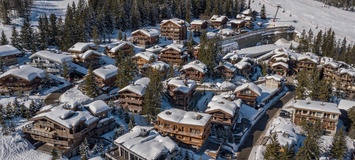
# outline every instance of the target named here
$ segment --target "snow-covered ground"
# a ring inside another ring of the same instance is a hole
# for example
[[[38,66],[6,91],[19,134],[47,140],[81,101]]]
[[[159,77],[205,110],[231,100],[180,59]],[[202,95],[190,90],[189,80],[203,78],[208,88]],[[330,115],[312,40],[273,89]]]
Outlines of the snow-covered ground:
[[[62,102],[67,103],[72,105],[73,104],[80,104],[89,103],[91,101],[90,97],[87,96],[81,92],[78,88],[78,86],[74,86],[74,87],[70,89],[60,96],[59,101]]]
[[[296,0],[256,0],[251,3],[251,8],[259,12],[263,4],[265,4],[266,12],[268,18],[273,18],[276,12],[276,7],[279,3],[282,7],[279,11],[277,15],[276,22],[269,21],[270,25],[280,26],[283,25],[293,25],[300,33],[304,28],[307,32],[310,28],[316,34],[318,31],[328,29],[331,27],[339,38],[347,37],[349,43],[355,41],[355,23],[354,19],[355,15],[355,12],[351,12],[343,10],[338,8],[332,7],[322,7],[325,5],[323,3],[311,0],[312,1]],[[285,10],[285,12],[282,11]]]
[[[52,13],[56,14],[58,18],[59,17],[61,16],[64,17],[65,15],[68,4],[71,5],[74,1],[76,5],[78,4],[79,0],[35,0],[33,4],[31,18],[38,18],[38,16],[46,14],[48,16]]]

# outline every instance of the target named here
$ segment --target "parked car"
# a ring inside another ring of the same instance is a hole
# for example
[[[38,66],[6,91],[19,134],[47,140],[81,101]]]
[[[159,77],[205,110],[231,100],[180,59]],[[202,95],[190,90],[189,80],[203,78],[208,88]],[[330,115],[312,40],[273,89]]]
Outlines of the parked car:
[[[287,118],[291,118],[291,113],[287,111],[283,110],[280,110],[279,115],[280,117]]]

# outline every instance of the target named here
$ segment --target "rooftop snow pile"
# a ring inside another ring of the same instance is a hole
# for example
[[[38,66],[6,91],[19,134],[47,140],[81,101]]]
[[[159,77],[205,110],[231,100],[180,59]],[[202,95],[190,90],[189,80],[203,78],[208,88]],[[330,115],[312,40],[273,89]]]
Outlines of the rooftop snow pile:
[[[189,24],[194,25],[203,25],[201,24],[208,22],[205,20],[194,20]]]
[[[181,19],[177,18],[171,18],[173,19],[163,20],[161,23],[161,25],[167,23],[167,22],[171,22],[179,26],[180,28],[183,24],[183,26],[189,26],[191,25],[187,22]]]
[[[110,109],[110,108],[104,101],[100,100],[97,100],[87,105],[92,113],[95,114],[101,113],[102,112],[109,111]]]
[[[183,124],[199,126],[204,126],[210,121],[211,117],[211,115],[205,113],[201,113],[189,111],[189,112],[183,110],[172,108],[174,109],[165,110],[158,114],[158,117],[164,120],[176,123]]]
[[[49,51],[43,50],[41,51],[39,51],[35,53],[28,58],[32,59],[36,59],[34,58],[38,57],[49,60],[50,61],[56,62],[62,64],[64,62],[68,62],[72,61],[72,59],[71,55],[61,54],[54,53]]]
[[[237,109],[238,108],[239,108],[241,104],[238,104],[234,101],[229,100],[219,95],[215,95],[209,103],[208,102],[207,108],[205,112],[208,113],[216,111],[221,111],[226,113],[233,117],[234,116]]]
[[[115,66],[110,64],[111,65],[104,66],[94,70],[93,73],[99,77],[105,80],[117,75],[117,70],[119,69]]]
[[[234,91],[234,92],[238,92],[246,89],[249,89],[255,93],[259,96],[261,96],[262,91],[259,86],[258,86],[255,84],[251,82],[250,83],[246,83],[242,85],[237,87]]]
[[[279,143],[283,146],[296,144],[298,140],[298,137],[296,133],[295,134],[295,130],[293,127],[293,123],[290,121],[280,117],[277,117],[277,118],[273,120],[271,128],[272,128],[271,133],[276,133]]]
[[[222,19],[227,19],[227,20],[229,19],[225,16],[215,15],[213,15],[210,20],[212,22],[220,22],[224,20]]]
[[[11,45],[1,45],[0,48],[0,57],[3,57],[13,55],[17,55],[22,53],[16,48]]]
[[[146,77],[145,77],[143,78],[142,78],[138,80],[133,84],[131,84],[125,87],[118,91],[118,93],[121,93],[127,91],[132,92],[141,96],[142,96],[146,93],[145,92],[146,87],[150,81],[150,79]]]
[[[193,61],[183,66],[181,70],[186,70],[191,68],[203,73],[206,73],[207,71],[207,66],[205,64],[198,60],[194,60],[196,61]]]
[[[94,43],[90,42],[86,43],[82,42],[79,42],[77,43],[70,48],[69,49],[68,51],[71,52],[84,52],[84,51],[89,49],[91,46],[91,48],[95,48],[96,46]]]
[[[155,29],[139,29],[137,30],[133,32],[132,31],[132,35],[140,32],[144,34],[149,37],[158,36],[159,36],[160,33],[159,30]]]
[[[180,150],[180,149],[176,143],[168,137],[166,136],[164,137],[154,130],[153,131],[153,127],[149,127],[135,126],[131,131],[121,136],[114,141],[115,145],[120,145],[126,148],[135,153],[141,157],[143,157],[148,160],[151,160],[159,158],[162,154],[171,153]]]
[[[197,83],[193,80],[186,80],[182,79],[179,77],[175,77],[168,80],[168,85],[172,85],[177,87],[173,90],[176,91],[180,91],[184,93],[187,93],[191,91],[191,90],[196,88],[197,87]]]
[[[178,44],[172,43],[174,44],[171,44],[167,46],[163,49],[160,51],[163,52],[167,50],[172,49],[177,51],[180,52],[180,53],[185,51],[185,47],[183,45],[179,44]]]
[[[302,109],[318,111],[330,113],[335,113],[340,114],[340,111],[335,103],[322,102],[318,101],[304,100],[297,100],[293,102],[293,107],[297,109]]]
[[[60,102],[64,102],[68,103],[72,107],[74,107],[78,105],[84,103],[88,103],[86,102],[90,101],[90,98],[82,93],[78,88],[78,86],[77,86],[70,89],[64,93],[59,97]]]
[[[15,76],[26,80],[30,81],[36,78],[36,77],[40,78],[44,78],[45,76],[45,71],[42,70],[31,66],[29,65],[23,65],[17,68],[14,68],[7,71],[1,75],[0,74],[0,78],[2,78],[9,75]]]
[[[132,57],[135,58],[139,58],[137,57],[142,58],[146,60],[149,61],[154,58],[156,59],[159,57],[157,55],[151,52],[141,52],[139,53],[138,53]]]
[[[144,64],[142,68],[152,67],[153,68],[160,71],[164,71],[166,69],[170,67],[169,64],[166,63],[162,61],[156,61],[150,64]]]

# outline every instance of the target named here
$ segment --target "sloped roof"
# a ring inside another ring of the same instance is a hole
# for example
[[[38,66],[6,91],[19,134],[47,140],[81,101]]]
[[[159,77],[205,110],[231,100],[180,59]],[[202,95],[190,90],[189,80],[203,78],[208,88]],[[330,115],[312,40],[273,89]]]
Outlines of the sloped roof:
[[[221,22],[223,19],[227,19],[228,21],[228,17],[227,16],[213,15],[210,20],[212,22]]]
[[[153,58],[157,59],[159,57],[157,55],[151,52],[140,52],[138,53],[132,57],[135,58],[139,57],[144,59],[148,61]]]
[[[194,20],[189,24],[194,25],[202,25],[203,23],[207,23],[207,21],[205,20]]]
[[[149,127],[135,126],[132,130],[121,136],[115,140],[115,144],[119,144],[123,146],[136,154],[149,160],[157,159],[159,157],[163,154],[170,153],[174,152],[176,150],[180,150],[179,146],[172,140],[167,136],[161,136],[158,132],[153,129],[153,127]],[[147,132],[147,135],[142,135],[143,132]]]
[[[72,59],[71,55],[61,54],[54,53],[49,51],[43,50],[41,51],[39,51],[31,55],[29,58],[32,59],[36,57],[38,57],[59,63],[67,62],[72,61]]]
[[[79,54],[79,56],[80,58],[85,59],[91,55],[92,54],[99,55],[97,56],[102,56],[102,54],[96,51],[92,50],[88,50],[84,52],[85,53]]]
[[[224,62],[222,65],[215,67],[217,68],[222,67],[222,66],[232,71],[233,72],[237,69],[235,68],[237,67],[232,64],[228,62]]]
[[[45,77],[45,71],[42,70],[31,66],[29,65],[23,65],[17,68],[11,69],[7,71],[1,75],[0,74],[0,78],[10,75],[11,75],[22,78],[23,79],[30,81],[36,78],[36,77],[43,78]]]
[[[173,49],[179,52],[182,52],[186,50],[184,46],[183,45],[172,43],[174,44],[171,44],[167,46],[163,49],[162,48],[161,52],[167,51],[165,50]]]
[[[95,100],[97,101],[91,102],[91,103],[87,105],[92,113],[96,114],[99,113],[107,111],[111,110],[110,109],[110,108],[104,101],[100,100]]]
[[[183,25],[185,26],[189,26],[191,25],[187,22],[181,19],[177,18],[173,18],[171,19],[163,20],[160,25],[162,25],[168,22],[171,22],[175,24],[180,27]]]
[[[288,68],[288,64],[283,62],[277,62],[273,64],[272,63],[272,67],[280,65],[286,68]]]
[[[246,89],[249,89],[255,93],[259,96],[261,96],[262,91],[259,86],[255,85],[254,83],[250,82],[251,83],[246,83],[242,85],[237,87],[234,91],[234,92],[238,92]]]
[[[183,66],[181,70],[185,70],[191,68],[192,68],[199,71],[199,72],[206,73],[207,71],[207,66],[205,64],[198,60],[194,60],[196,61],[193,61]]]
[[[170,109],[160,112],[157,116],[162,119],[168,121],[181,124],[185,124],[199,126],[204,126],[208,123],[211,118],[211,115],[204,113],[194,112],[190,111],[186,111],[178,109],[173,108],[171,109]]]
[[[132,46],[134,45],[129,42],[123,41],[119,41],[121,42],[118,42],[112,46],[112,48],[110,50],[111,53],[115,53],[119,51],[123,46],[128,45]]]
[[[159,30],[155,29],[139,29],[137,30],[133,32],[132,31],[132,35],[137,33],[140,32],[148,36],[149,37],[159,36],[160,33]]]
[[[196,88],[197,87],[197,83],[193,80],[190,80],[190,79],[186,81],[182,79],[179,77],[173,77],[175,78],[170,78],[168,81],[168,85],[173,85],[177,87],[173,90],[176,91],[180,91],[184,93],[187,93],[191,91],[191,90]]]
[[[11,45],[1,45],[0,48],[0,57],[8,56],[13,55],[21,54],[21,52],[16,48]]]
[[[293,107],[299,109],[313,110],[318,111],[330,113],[333,113],[340,114],[340,110],[338,109],[337,104],[333,103],[323,102],[319,101],[305,100],[297,100],[293,102]]]
[[[118,68],[115,66],[111,64],[109,65],[108,65],[98,68],[93,71],[94,74],[101,78],[105,80],[117,75]]]
[[[96,45],[92,42],[86,42],[88,43],[84,42],[78,42],[70,48],[67,50],[70,52],[85,52],[83,51],[89,49],[89,47],[96,47]]]
[[[241,104],[237,104],[235,101],[231,101],[226,99],[219,95],[215,95],[209,103],[208,102],[207,108],[205,112],[207,113],[211,113],[215,111],[220,110],[230,115],[230,116],[234,116],[238,107],[240,107]]]
[[[139,79],[133,84],[131,84],[125,87],[118,91],[118,93],[121,93],[125,91],[129,91],[139,95],[142,96],[145,94],[146,87],[150,81],[150,79],[146,77],[142,77],[144,78]]]

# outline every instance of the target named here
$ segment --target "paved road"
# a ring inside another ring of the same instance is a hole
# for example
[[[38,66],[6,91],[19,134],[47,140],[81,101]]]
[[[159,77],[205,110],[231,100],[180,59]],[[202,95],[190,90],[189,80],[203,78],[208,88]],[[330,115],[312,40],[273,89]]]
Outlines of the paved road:
[[[264,116],[260,118],[256,125],[255,124],[251,131],[243,146],[242,146],[237,158],[239,160],[248,160],[248,158],[253,147],[265,129],[267,124],[282,107],[285,104],[294,97],[295,93],[295,91],[293,87],[291,86],[287,86],[290,90],[290,92],[286,93],[287,94],[283,97],[264,114]]]

